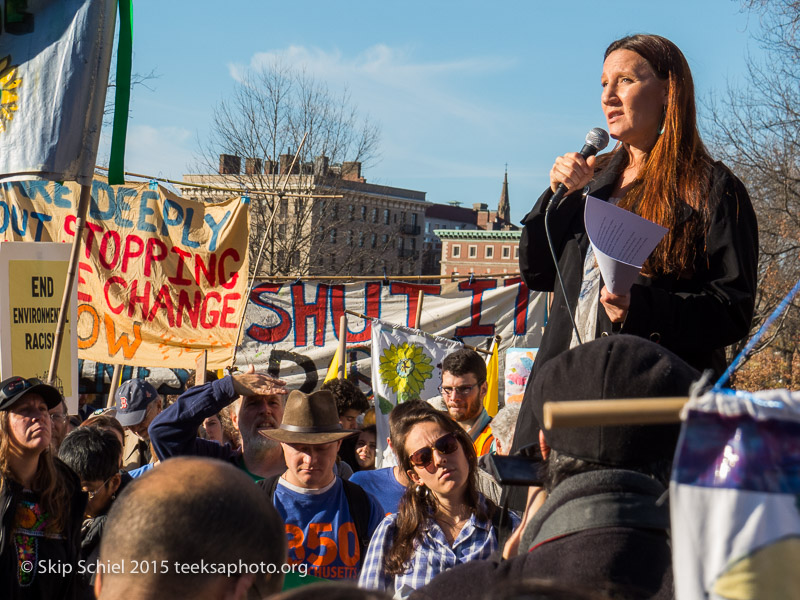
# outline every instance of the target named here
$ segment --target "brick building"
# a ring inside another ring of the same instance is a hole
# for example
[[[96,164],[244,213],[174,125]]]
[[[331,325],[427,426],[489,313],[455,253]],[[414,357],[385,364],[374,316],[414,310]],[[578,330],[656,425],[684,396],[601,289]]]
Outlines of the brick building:
[[[441,275],[470,274],[480,275],[490,273],[510,274],[519,272],[519,242],[522,230],[508,230],[483,230],[463,231],[451,230],[434,230],[442,242]]]
[[[357,162],[329,165],[326,157],[318,157],[313,163],[291,166],[293,155],[285,154],[277,162],[248,158],[241,173],[241,157],[220,154],[219,174],[184,174],[185,183],[227,189],[211,189],[178,185],[182,195],[205,202],[215,202],[234,195],[230,190],[248,189],[251,206],[251,270],[263,242],[265,247],[258,275],[324,276],[329,275],[420,275],[422,270],[423,225],[428,204],[424,192],[367,183],[361,172],[361,164]],[[280,189],[284,192],[281,196],[258,193]]]
[[[512,273],[518,272],[519,242],[521,232],[518,227],[510,222],[510,203],[508,189],[508,178],[506,171],[497,211],[489,210],[488,205],[480,203],[474,204],[471,212],[473,219],[474,227],[433,227],[433,233],[439,240],[438,245],[434,247],[438,252],[439,269],[437,273],[443,275],[461,274]],[[427,226],[431,224],[430,214],[434,207],[430,207],[425,215],[429,220]]]

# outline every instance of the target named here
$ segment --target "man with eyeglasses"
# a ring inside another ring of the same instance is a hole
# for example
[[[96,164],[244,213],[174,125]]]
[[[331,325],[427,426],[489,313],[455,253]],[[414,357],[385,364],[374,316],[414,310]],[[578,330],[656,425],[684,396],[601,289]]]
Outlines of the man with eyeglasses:
[[[93,427],[80,427],[66,436],[59,452],[59,457],[80,479],[83,490],[89,497],[84,513],[84,519],[81,529],[81,548],[80,557],[88,564],[95,565],[99,556],[99,550],[108,512],[116,496],[122,488],[123,482],[119,469],[122,446],[117,436],[113,432]],[[83,587],[80,597],[85,598],[93,597],[92,590],[95,578],[93,573],[83,569],[79,574]]]
[[[69,417],[66,403],[62,400],[58,405],[49,411],[52,425],[51,451],[57,454],[61,444],[68,432],[69,425],[68,421]]]
[[[446,356],[442,363],[442,383],[439,388],[450,416],[464,428],[471,437],[478,457],[489,453],[494,439],[490,425],[491,419],[482,404],[488,390],[486,364],[479,354],[473,350],[462,348]]]
[[[149,426],[153,420],[162,410],[162,399],[154,387],[144,379],[132,379],[123,383],[117,390],[115,395],[116,407],[116,418],[126,430],[126,440],[123,455],[123,462],[125,469],[132,470],[143,466],[153,461],[148,430]]]

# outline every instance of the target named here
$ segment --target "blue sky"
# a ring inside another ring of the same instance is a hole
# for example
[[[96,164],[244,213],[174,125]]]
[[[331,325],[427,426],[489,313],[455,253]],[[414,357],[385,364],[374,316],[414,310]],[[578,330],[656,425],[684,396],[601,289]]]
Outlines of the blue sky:
[[[730,0],[606,1],[538,2],[416,1],[394,2],[342,0],[336,2],[237,0],[231,2],[134,0],[134,72],[156,71],[158,78],[133,91],[125,170],[176,179],[194,170],[199,141],[205,141],[214,106],[230,91],[236,71],[277,54],[290,64],[302,66],[336,92],[346,85],[359,108],[381,127],[380,159],[362,173],[371,182],[425,191],[430,202],[484,202],[496,207],[507,162],[513,219],[521,220],[546,184],[554,156],[579,149],[589,128],[605,125],[599,102],[603,50],[612,40],[634,32],[656,33],[670,38],[683,50],[693,71],[699,100],[723,91],[728,83],[743,83],[746,55],[759,53],[752,36],[759,30],[757,17],[740,11],[740,2]],[[108,149],[104,140],[98,159],[107,161]]]

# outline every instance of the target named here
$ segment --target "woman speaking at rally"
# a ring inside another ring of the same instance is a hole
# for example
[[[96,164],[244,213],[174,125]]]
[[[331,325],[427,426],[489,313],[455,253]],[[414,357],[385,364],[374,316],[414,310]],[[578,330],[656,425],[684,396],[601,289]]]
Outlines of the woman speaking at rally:
[[[520,247],[520,271],[529,289],[553,292],[551,311],[529,383],[544,362],[581,342],[616,333],[636,334],[665,346],[699,370],[711,369],[719,376],[726,366],[724,348],[747,336],[754,309],[758,247],[757,221],[746,189],[725,165],[710,158],[697,131],[693,80],[685,57],[671,41],[656,35],[633,35],[613,42],[604,53],[601,104],[611,137],[618,141],[610,153],[585,159],[577,152],[558,157],[550,173],[550,186],[525,218]],[[614,295],[604,285],[584,226],[585,194],[616,204],[669,230],[647,260],[629,293]],[[538,440],[538,426],[533,416],[531,390],[528,385],[514,443],[517,449]],[[563,281],[562,291],[545,232],[545,217]],[[567,187],[567,196],[548,210],[550,200],[560,183]]]

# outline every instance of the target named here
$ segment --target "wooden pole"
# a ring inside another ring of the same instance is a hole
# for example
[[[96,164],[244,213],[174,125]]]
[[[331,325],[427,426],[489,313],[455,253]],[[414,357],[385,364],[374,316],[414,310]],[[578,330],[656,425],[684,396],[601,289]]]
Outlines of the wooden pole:
[[[644,398],[613,400],[546,402],[543,407],[543,420],[546,429],[565,427],[574,427],[608,425],[662,424],[680,422],[680,414],[689,397],[666,397],[664,398]]]
[[[76,218],[75,232],[71,254],[55,335],[47,379],[48,384],[52,385],[56,382],[58,366],[63,339],[65,326],[69,310],[70,299],[78,266],[80,245],[82,240],[82,234],[85,224],[85,217],[91,196],[91,184],[81,186]],[[72,327],[77,327],[77,323],[73,323]],[[67,393],[68,389],[63,391]]]
[[[267,240],[271,238],[270,234],[272,226],[280,201],[280,197],[285,190],[289,176],[298,158],[309,132],[306,132],[296,153],[290,166],[289,170],[284,179],[281,191],[277,193],[279,197],[275,203],[267,226],[267,230],[264,234],[248,286],[247,295],[244,299],[245,305],[240,318],[236,340],[230,366],[234,367],[238,349],[239,341],[241,337],[246,311],[247,304],[257,276],[265,246]],[[248,242],[248,252],[249,250],[249,240]]]
[[[106,407],[110,407],[114,406],[115,402],[115,395],[120,383],[123,365],[121,364],[116,364],[113,372],[110,384]]]
[[[418,297],[417,308],[413,328],[420,328],[423,303],[424,294],[423,290],[419,290]]]
[[[346,379],[346,348],[347,326],[347,318],[344,314],[340,317],[339,336],[339,345],[337,350],[339,370],[337,375],[339,379]]]
[[[203,350],[198,356],[196,361],[195,378],[195,385],[201,385],[206,383],[206,379],[207,365],[208,354],[207,350]]]

